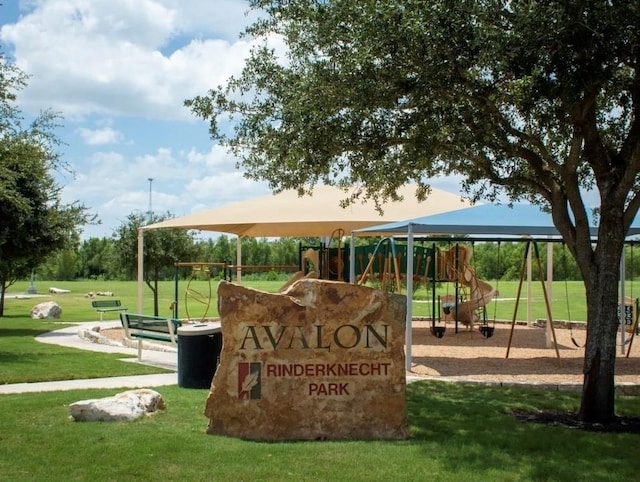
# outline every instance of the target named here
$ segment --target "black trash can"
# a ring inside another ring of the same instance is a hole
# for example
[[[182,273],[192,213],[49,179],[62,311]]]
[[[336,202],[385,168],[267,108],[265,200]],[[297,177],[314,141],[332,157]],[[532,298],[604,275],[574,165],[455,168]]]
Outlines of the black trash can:
[[[218,365],[222,346],[221,323],[212,322],[179,326],[177,331],[178,345],[178,386],[184,388],[209,388]]]

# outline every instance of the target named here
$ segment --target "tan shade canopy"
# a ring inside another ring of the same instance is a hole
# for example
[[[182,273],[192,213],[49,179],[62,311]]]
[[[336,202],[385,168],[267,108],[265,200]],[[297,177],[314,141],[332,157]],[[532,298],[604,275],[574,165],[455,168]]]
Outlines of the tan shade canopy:
[[[268,195],[199,212],[145,226],[142,230],[165,228],[193,229],[234,234],[243,237],[328,237],[341,228],[347,236],[352,231],[374,225],[456,210],[471,205],[458,195],[434,188],[428,198],[423,202],[416,201],[416,185],[406,185],[397,192],[403,196],[403,201],[384,204],[382,217],[376,210],[373,201],[357,203],[346,208],[340,207],[340,201],[346,198],[347,194],[339,188],[328,186],[318,186],[314,187],[312,196],[299,197],[297,191],[291,190],[273,195]]]

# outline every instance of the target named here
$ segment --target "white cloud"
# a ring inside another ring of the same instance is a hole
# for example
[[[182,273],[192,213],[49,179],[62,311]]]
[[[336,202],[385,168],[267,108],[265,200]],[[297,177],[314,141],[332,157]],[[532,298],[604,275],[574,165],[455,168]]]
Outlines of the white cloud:
[[[200,152],[194,148],[184,154],[189,164],[195,167],[211,169],[216,168],[218,169],[225,166],[229,169],[233,169],[236,163],[236,158],[232,157],[226,148],[216,144],[212,146],[210,152]]]
[[[87,145],[99,145],[112,144],[120,142],[124,139],[124,135],[120,132],[110,127],[104,127],[106,128],[95,129],[81,128],[77,130]]]
[[[13,46],[16,64],[31,76],[29,84],[20,97],[24,107],[34,112],[49,106],[67,117],[81,117],[92,113],[138,115],[152,118],[193,119],[183,104],[184,100],[223,83],[231,75],[239,72],[251,48],[251,42],[237,40],[237,35],[230,35],[231,31],[239,33],[250,22],[244,14],[248,5],[245,0],[135,0],[46,0],[38,3],[34,10],[25,14],[14,24],[4,25],[0,31],[0,39]],[[225,38],[206,36],[213,30],[225,30]]]
[[[194,200],[201,202],[209,207],[259,196],[270,193],[267,183],[259,183],[246,179],[239,171],[227,171],[225,172],[217,172],[208,176],[192,178],[186,185],[186,188]],[[224,202],[220,202],[221,198]]]
[[[163,4],[175,11],[175,23],[181,31],[199,32],[203,35],[221,37],[231,41],[236,40],[247,25],[257,18],[257,12],[249,10],[249,2],[244,0],[162,0]]]

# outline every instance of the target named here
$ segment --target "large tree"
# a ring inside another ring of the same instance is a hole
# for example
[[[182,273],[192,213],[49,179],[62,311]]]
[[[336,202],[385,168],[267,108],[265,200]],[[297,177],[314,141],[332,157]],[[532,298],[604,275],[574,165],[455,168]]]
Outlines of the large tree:
[[[436,175],[460,175],[469,198],[494,200],[505,195],[512,200],[528,200],[550,210],[556,227],[576,260],[585,283],[588,309],[588,330],[584,366],[584,382],[579,419],[606,422],[615,418],[614,394],[619,268],[625,236],[640,206],[638,175],[640,164],[640,3],[636,0],[609,2],[601,0],[552,1],[446,0],[252,0],[253,7],[265,10],[260,20],[248,29],[247,34],[285,41],[286,53],[280,54],[266,43],[252,52],[241,75],[209,93],[186,101],[196,115],[211,121],[211,135],[232,148],[241,158],[240,166],[252,178],[268,180],[274,189],[305,188],[318,182],[362,187],[346,197],[354,202],[360,195],[380,200],[393,197],[397,187],[409,181],[422,184],[418,196],[428,195],[428,180]],[[594,222],[585,193],[599,197],[598,239],[594,244],[589,232]]]
[[[72,246],[77,239],[77,228],[91,220],[86,208],[81,203],[63,204],[61,200],[61,188],[54,179],[53,172],[62,170],[71,173],[69,166],[62,162],[56,149],[60,142],[54,134],[58,117],[54,112],[46,111],[37,116],[27,127],[23,127],[23,120],[19,109],[16,104],[16,93],[26,83],[26,76],[14,66],[0,58],[0,316],[4,315],[4,295],[6,288],[18,279],[29,276],[33,269],[50,255],[60,249]]]

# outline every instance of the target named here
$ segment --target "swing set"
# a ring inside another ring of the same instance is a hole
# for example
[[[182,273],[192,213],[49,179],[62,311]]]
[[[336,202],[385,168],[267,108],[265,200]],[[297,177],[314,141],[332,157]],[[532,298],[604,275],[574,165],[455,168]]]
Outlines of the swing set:
[[[526,240],[525,245],[524,256],[521,264],[520,277],[516,298],[514,312],[511,324],[509,339],[505,358],[509,358],[516,320],[517,312],[521,295],[523,281],[525,276],[525,270],[529,253],[532,246],[535,257],[544,298],[547,315],[547,326],[550,330],[553,338],[553,342],[559,367],[563,366],[562,365],[557,340],[553,322],[549,300],[546,287],[545,279],[537,243],[533,240]]]
[[[547,315],[547,329],[551,333],[559,367],[562,366],[558,346],[548,294],[547,295],[546,284],[544,280],[544,274],[537,244],[534,240],[527,240],[522,263],[518,288],[506,356],[508,359],[512,342],[518,306],[520,298],[526,262],[528,255],[532,247],[538,269]],[[622,325],[621,330],[625,330],[630,334],[630,338],[622,344],[623,349],[628,343],[628,348],[626,352],[627,359],[630,353],[633,341],[638,330],[638,326],[640,311],[638,308],[639,301],[633,297],[633,274],[631,277],[631,296],[625,296],[623,309],[624,311],[623,315],[619,315]],[[563,252],[562,260],[565,290],[565,295],[568,320],[571,332],[571,340],[576,348],[583,348],[586,343],[581,344],[577,341],[573,330],[575,326],[571,318],[569,298],[570,299],[568,284],[568,272],[566,258],[566,247],[563,242],[562,248]],[[631,244],[631,262],[633,270],[633,244]]]

